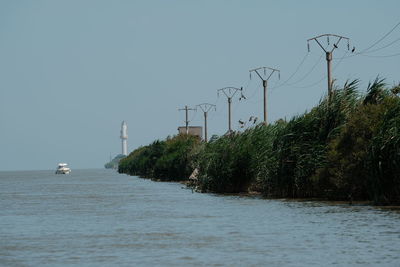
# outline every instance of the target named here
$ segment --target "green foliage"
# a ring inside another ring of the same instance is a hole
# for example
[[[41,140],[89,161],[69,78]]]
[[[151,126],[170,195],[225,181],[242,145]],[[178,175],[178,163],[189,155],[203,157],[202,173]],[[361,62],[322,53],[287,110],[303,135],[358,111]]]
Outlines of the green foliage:
[[[377,79],[368,85],[366,96],[358,102],[355,109],[349,115],[338,136],[328,143],[327,162],[324,167],[320,169],[316,178],[325,181],[324,189],[330,193],[325,196],[337,199],[371,200],[380,204],[399,203],[400,181],[398,172],[399,152],[397,140],[400,136],[397,126],[400,122],[398,116],[400,109],[400,99],[390,94],[390,90],[384,88],[383,80]]]
[[[326,98],[310,112],[294,118],[288,122],[280,120],[271,125],[265,126],[261,124],[242,133],[236,133],[223,136],[207,144],[200,155],[199,168],[199,183],[201,190],[219,192],[239,192],[249,190],[262,191],[266,196],[275,197],[310,197],[315,196],[320,185],[314,178],[316,170],[324,166],[326,159],[327,142],[340,132],[340,127],[354,108],[357,96],[355,88],[357,81],[345,85],[344,89],[336,90],[329,105]]]
[[[253,178],[254,174],[250,167],[252,164],[253,148],[250,136],[252,131],[246,131],[245,133],[241,134],[232,133],[211,141],[205,145],[204,149],[200,155],[198,161],[201,190],[205,191],[222,192],[227,192],[231,193],[244,191],[249,185],[250,180]]]
[[[187,178],[196,167],[199,172],[196,186],[203,192],[232,193],[251,191],[261,192],[268,197],[284,197],[297,198],[312,197],[342,200],[368,200],[383,204],[400,203],[400,99],[397,95],[399,91],[398,86],[388,90],[381,78],[369,84],[365,96],[361,96],[357,91],[358,81],[347,82],[342,88],[335,88],[330,97],[323,98],[318,105],[311,110],[288,121],[281,120],[269,125],[260,124],[243,132],[235,132],[221,136],[213,136],[208,143],[202,143],[196,138],[184,135],[166,139],[137,149],[126,158],[120,161],[119,168],[120,172],[165,180],[182,180]]]
[[[199,169],[200,167],[199,186],[202,191],[225,192],[239,192],[249,190],[257,190],[269,197],[323,197],[321,198],[372,200],[378,203],[398,203],[400,194],[399,163],[400,120],[396,115],[400,109],[399,98],[390,93],[397,91],[385,89],[384,81],[378,78],[368,85],[366,97],[361,97],[357,91],[358,81],[347,82],[343,87],[334,89],[330,102],[326,96],[313,110],[286,122],[281,120],[269,126],[260,125],[244,132],[223,136],[208,143],[200,154]]]
[[[195,151],[195,147],[199,146],[200,142],[198,138],[193,136],[180,135],[161,141],[158,140],[147,146],[141,147],[135,150],[126,158],[120,161],[118,172],[124,173],[163,180],[173,180],[177,181],[181,180],[185,180],[190,176],[192,169],[189,163],[195,160],[195,155],[191,152]]]
[[[345,198],[349,196],[356,199],[367,199],[366,193],[367,183],[366,177],[368,173],[367,158],[369,152],[371,140],[378,130],[378,126],[382,118],[383,108],[384,107],[372,104],[360,105],[349,119],[347,123],[342,130],[341,134],[329,144],[328,161],[329,180],[333,184],[336,197]]]
[[[189,177],[193,170],[190,165],[190,162],[194,161],[196,155],[191,152],[195,150],[193,149],[198,146],[200,142],[198,138],[193,136],[179,135],[174,138],[170,139],[166,141],[166,147],[163,154],[158,158],[154,167],[154,172],[153,177],[164,180],[185,180]]]
[[[397,97],[387,98],[382,104],[384,107],[381,122],[377,131],[372,140],[367,159],[368,172],[367,176],[369,183],[368,190],[370,197],[377,203],[387,204],[400,203],[400,115],[400,99]]]

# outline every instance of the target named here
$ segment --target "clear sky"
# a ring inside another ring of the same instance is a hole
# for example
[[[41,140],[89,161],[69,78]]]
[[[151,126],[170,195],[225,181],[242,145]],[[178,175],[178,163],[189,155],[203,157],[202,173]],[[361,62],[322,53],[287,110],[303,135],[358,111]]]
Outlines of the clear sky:
[[[233,100],[233,128],[238,129],[238,119],[244,120],[253,115],[262,117],[262,83],[255,75],[249,80],[249,69],[262,66],[281,69],[281,80],[276,76],[271,77],[268,103],[269,121],[300,114],[313,107],[326,92],[326,64],[322,49],[315,43],[311,43],[311,52],[307,52],[307,39],[320,34],[331,33],[349,37],[351,48],[355,45],[356,51],[362,51],[372,45],[400,22],[400,1],[396,0],[274,1],[226,1],[152,0],[134,1],[66,0],[28,1],[0,0],[0,170],[55,169],[57,162],[68,162],[72,168],[100,168],[113,156],[121,152],[119,133],[122,120],[127,120],[129,137],[128,151],[177,133],[177,127],[184,124],[184,113],[177,110],[187,104],[191,107],[204,102],[217,104],[217,112],[209,113],[209,135],[227,132],[227,104],[225,96],[217,97],[216,90],[225,86],[243,87],[247,101]],[[341,85],[348,79],[361,79],[360,91],[364,91],[369,81],[380,75],[391,85],[399,82],[400,56],[388,56],[400,53],[400,27],[397,27],[384,39],[364,53],[348,58],[346,42],[334,52],[333,75],[337,85]],[[203,115],[199,112],[190,113],[191,125],[202,125]],[[277,87],[297,70],[296,74],[283,86]]]

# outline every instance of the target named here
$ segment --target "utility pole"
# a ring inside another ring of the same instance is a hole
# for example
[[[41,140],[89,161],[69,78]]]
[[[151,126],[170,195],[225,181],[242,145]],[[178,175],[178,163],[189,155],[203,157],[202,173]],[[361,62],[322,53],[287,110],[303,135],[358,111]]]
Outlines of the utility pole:
[[[264,90],[264,124],[267,125],[267,86],[269,78],[276,72],[278,72],[278,76],[280,80],[280,70],[268,67],[260,67],[250,70],[249,69],[250,77],[251,80],[251,73],[254,72],[255,72],[262,81]],[[262,68],[263,70],[264,76],[262,76],[259,72]],[[267,75],[267,69],[269,73],[268,77]]]
[[[228,133],[230,133],[232,132],[231,125],[231,107],[232,99],[234,96],[238,91],[242,91],[243,90],[242,86],[239,90],[239,88],[231,87],[227,87],[217,90],[218,97],[219,96],[219,92],[222,91],[224,93],[228,100]]]
[[[326,55],[327,67],[327,71],[328,93],[328,99],[329,103],[331,101],[332,93],[332,89],[333,85],[332,81],[331,64],[333,57],[333,51],[337,48],[339,44],[342,39],[347,40],[347,49],[350,50],[350,39],[346,37],[338,35],[332,34],[324,34],[309,39],[307,40],[308,52],[310,52],[310,46],[309,42],[311,41],[315,41],[322,49],[324,51]],[[321,43],[321,39],[326,37],[327,39],[327,47],[325,48]],[[334,39],[335,39],[332,46],[334,46],[330,49],[327,48],[330,46],[330,37]]]
[[[207,144],[208,139],[207,136],[207,113],[214,107],[215,112],[216,110],[216,105],[207,103],[203,103],[198,105],[196,105],[200,107],[204,114],[204,133],[205,139],[204,139]]]
[[[177,109],[180,110],[178,111],[185,110],[185,119],[186,131],[186,135],[190,134],[189,133],[189,125],[188,114],[189,110],[194,110],[194,111],[197,109],[189,108],[188,107],[186,104],[185,107],[181,109]]]

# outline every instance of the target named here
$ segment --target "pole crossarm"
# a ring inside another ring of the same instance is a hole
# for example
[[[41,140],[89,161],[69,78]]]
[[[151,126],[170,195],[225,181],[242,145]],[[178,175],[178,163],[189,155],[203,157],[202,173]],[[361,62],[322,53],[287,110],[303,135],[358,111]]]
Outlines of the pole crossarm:
[[[186,106],[184,107],[186,108],[182,108],[178,109],[179,111],[186,110],[184,111],[189,110],[187,111],[191,110],[196,111],[198,110],[195,108],[190,108]]]
[[[319,35],[314,37],[307,40],[308,41],[315,39],[317,39],[321,37],[329,37],[329,36],[341,38],[345,39],[349,39],[350,38],[334,34],[321,34],[323,35]]]
[[[190,110],[197,110],[194,108],[190,108],[186,106],[183,108],[177,109],[180,110],[187,110],[185,109]]]
[[[308,50],[309,51],[310,51],[310,47],[309,42],[311,41],[315,41],[324,51],[326,53],[330,52],[331,53],[337,48],[341,40],[347,40],[347,49],[350,50],[350,38],[347,37],[334,34],[323,34],[314,37],[307,40]],[[331,50],[330,51],[325,48],[321,43],[320,39],[325,37],[327,38],[327,42],[329,46],[330,44],[330,37],[332,37],[336,38],[336,42],[333,43],[333,46]]]
[[[210,111],[213,107],[216,112],[216,105],[207,103],[201,103],[203,104],[199,104],[195,107],[200,107],[201,110],[206,113]]]
[[[226,87],[224,88],[219,89],[218,88],[217,93],[219,97],[219,93],[222,91],[228,99],[231,98],[233,98],[235,94],[239,91],[242,91],[243,90],[242,86],[241,88],[231,87]]]
[[[271,77],[273,73],[278,72],[279,77],[280,79],[280,70],[274,68],[268,67],[262,66],[264,67],[260,67],[249,70],[250,76],[250,80],[251,78],[251,73],[254,72],[258,75],[261,80],[266,81]],[[259,73],[259,70],[263,70],[264,74],[264,77]],[[270,72],[268,76],[266,74],[266,70],[269,70]],[[267,78],[264,78],[265,76]]]

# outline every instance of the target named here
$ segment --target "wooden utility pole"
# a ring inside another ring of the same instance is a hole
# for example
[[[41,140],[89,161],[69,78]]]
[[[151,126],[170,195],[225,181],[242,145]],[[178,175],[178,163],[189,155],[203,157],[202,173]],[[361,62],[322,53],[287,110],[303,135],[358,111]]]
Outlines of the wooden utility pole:
[[[239,90],[239,88],[231,87],[226,87],[224,88],[216,90],[219,97],[219,92],[222,91],[224,93],[227,98],[228,102],[228,133],[230,133],[232,132],[231,123],[231,107],[232,99],[234,96],[238,91],[242,91],[243,90],[242,86]]]
[[[204,114],[204,134],[205,138],[204,139],[206,143],[208,141],[207,134],[207,115],[210,110],[214,107],[215,112],[216,110],[216,105],[207,103],[203,103],[198,105],[196,105],[200,107]]]
[[[255,69],[249,70],[250,76],[250,80],[251,78],[251,73],[254,72],[255,72],[262,81],[264,90],[264,124],[267,125],[267,86],[269,78],[273,75],[274,72],[278,72],[278,76],[280,79],[280,70],[268,67],[260,67]],[[264,76],[263,76],[258,72],[263,68]],[[267,69],[269,73],[268,77],[267,75]]]
[[[332,73],[331,64],[333,57],[333,51],[337,48],[339,44],[342,39],[347,40],[347,49],[350,50],[350,39],[346,37],[338,35],[332,34],[324,34],[308,39],[307,42],[308,50],[310,53],[310,46],[309,42],[311,41],[315,41],[322,49],[325,53],[326,54],[327,68],[327,72],[328,94],[328,99],[329,103],[331,101],[332,93],[332,89],[333,85],[332,80]],[[327,37],[327,46],[325,47],[320,43],[323,42],[319,39]],[[330,38],[335,38],[335,43],[334,41],[331,48],[330,46]]]
[[[188,114],[189,110],[194,110],[194,111],[197,109],[189,108],[188,107],[186,104],[185,107],[181,109],[177,109],[180,110],[178,111],[185,110],[185,118],[186,132],[187,136],[189,133],[189,125]]]

